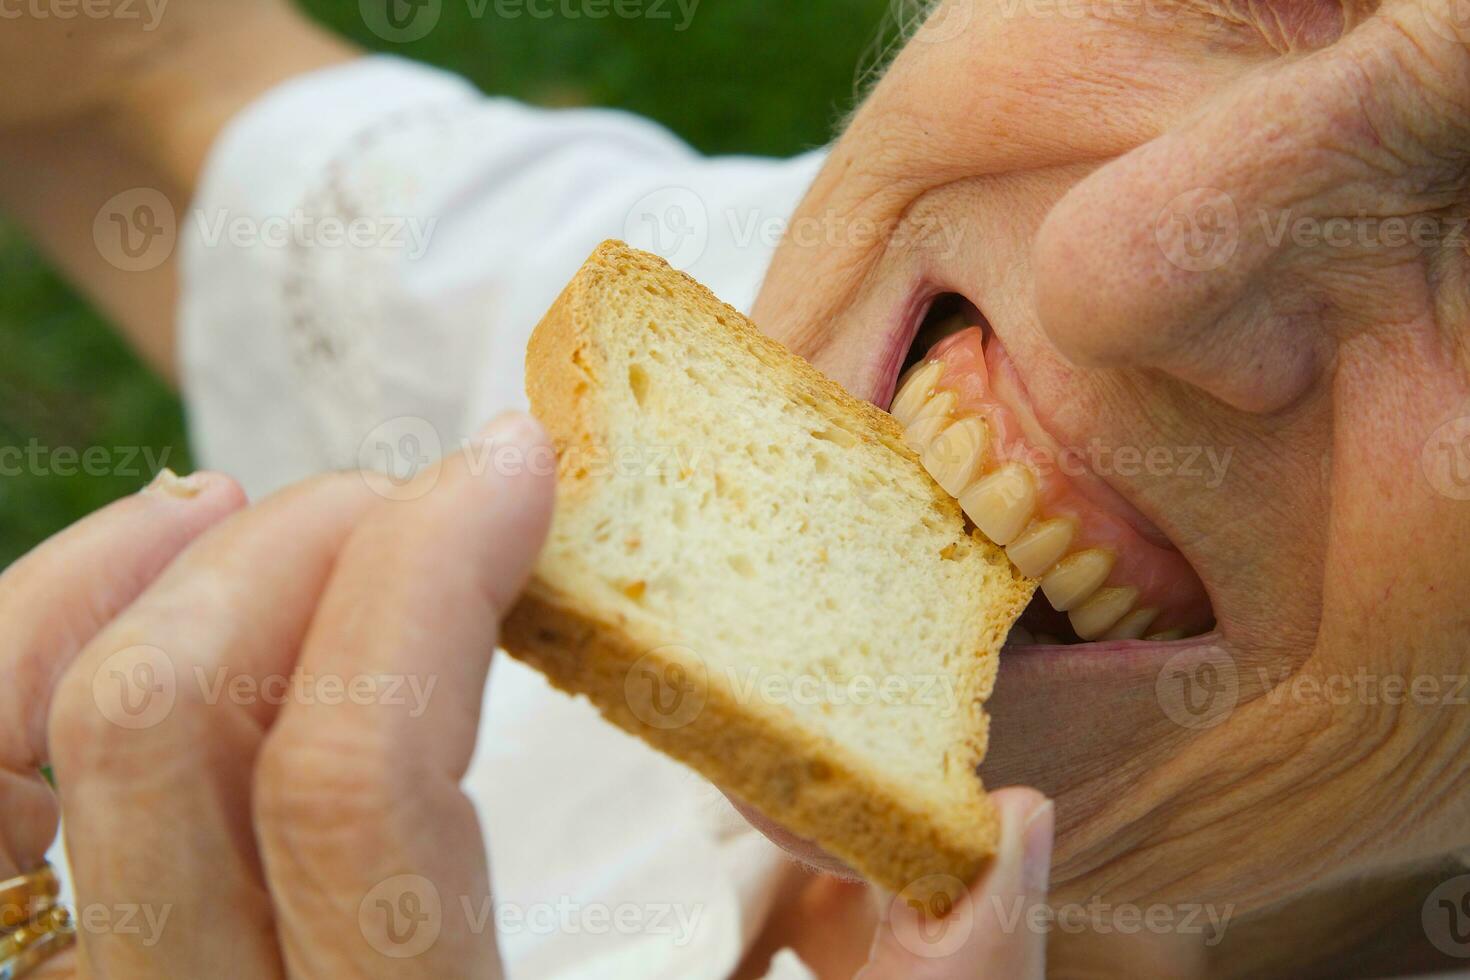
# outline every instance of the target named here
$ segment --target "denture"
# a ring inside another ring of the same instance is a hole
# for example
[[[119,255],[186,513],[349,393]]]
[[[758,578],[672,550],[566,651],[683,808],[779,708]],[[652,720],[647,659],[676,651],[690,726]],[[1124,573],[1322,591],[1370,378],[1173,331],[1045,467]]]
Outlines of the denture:
[[[1179,553],[1144,536],[1127,520],[1085,495],[1059,463],[1068,457],[1040,430],[1002,345],[979,327],[967,327],[941,341],[902,377],[890,411],[903,428],[904,438],[937,483],[954,498],[976,527],[999,546],[1023,574],[1040,579],[1040,591],[1054,610],[1065,615],[1081,640],[1175,639],[1203,631],[1212,624],[1209,601],[1199,577]],[[1080,455],[1069,460],[1080,467]]]

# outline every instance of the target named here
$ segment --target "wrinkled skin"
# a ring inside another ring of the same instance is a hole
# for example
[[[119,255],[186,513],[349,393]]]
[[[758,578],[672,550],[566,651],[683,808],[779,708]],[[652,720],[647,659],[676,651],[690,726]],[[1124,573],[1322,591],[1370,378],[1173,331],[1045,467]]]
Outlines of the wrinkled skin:
[[[1438,427],[1470,412],[1465,271],[1470,95],[1470,28],[1443,2],[1348,6],[1325,0],[1066,5],[952,0],[908,44],[851,122],[796,217],[882,232],[836,247],[781,246],[755,310],[755,321],[862,396],[886,405],[902,354],[904,313],[917,294],[958,291],[977,305],[1018,366],[1040,420],[1062,444],[1215,449],[1234,453],[1218,487],[1184,472],[1103,477],[1170,537],[1206,582],[1219,629],[1195,640],[1112,653],[1014,653],[1003,659],[985,778],[990,785],[1033,784],[1058,800],[1056,896],[1142,903],[1233,902],[1240,914],[1317,886],[1434,857],[1470,843],[1469,719],[1464,707],[1387,703],[1392,695],[1316,696],[1296,678],[1439,678],[1464,671],[1470,504],[1454,498],[1442,455],[1467,452]],[[1312,220],[1421,215],[1439,233],[1408,244],[1366,231],[1313,242]],[[1224,194],[1236,210],[1230,248],[1181,253],[1177,219],[1215,220],[1199,206]],[[1212,679],[1232,684],[1206,726],[1177,725],[1178,705]],[[1273,237],[1282,215],[1305,232]]]
[[[757,322],[862,396],[886,405],[907,340],[903,316],[922,292],[960,291],[978,306],[1016,364],[1042,423],[1064,445],[1231,453],[1219,483],[1185,471],[1098,474],[1166,533],[1208,585],[1219,629],[1194,641],[1128,650],[1010,653],[996,693],[987,783],[1034,785],[1056,799],[1055,899],[1231,903],[1240,915],[1299,895],[1355,877],[1378,878],[1470,845],[1469,722],[1453,679],[1463,669],[1470,528],[1466,515],[1470,394],[1465,273],[1470,29],[1453,0],[1265,0],[1207,3],[1202,0],[947,0],[862,105],[798,215],[853,234],[783,244],[755,310]],[[356,55],[270,0],[241,5],[198,0],[141,38],[125,23],[1,23],[0,199],[154,364],[172,364],[173,266],[125,278],[102,266],[87,232],[97,202],[128,186],[174,187],[185,203],[214,135],[235,112],[279,80]],[[1352,229],[1334,245],[1311,237],[1327,218],[1429,220],[1431,233],[1411,243]],[[1325,697],[1297,679],[1356,679],[1377,678],[1376,696]],[[1402,888],[1369,903],[1368,924],[1402,908],[1416,923],[1422,894]],[[1310,958],[1321,948],[1298,915],[1272,937]],[[1439,681],[1441,698],[1393,704],[1392,680]],[[1143,966],[1147,950],[1126,956],[1131,975],[1163,973]],[[1056,967],[1071,936],[1051,937]],[[1318,935],[1354,933],[1325,919]],[[814,910],[814,931],[840,934]],[[1282,216],[1300,235],[1275,236]]]

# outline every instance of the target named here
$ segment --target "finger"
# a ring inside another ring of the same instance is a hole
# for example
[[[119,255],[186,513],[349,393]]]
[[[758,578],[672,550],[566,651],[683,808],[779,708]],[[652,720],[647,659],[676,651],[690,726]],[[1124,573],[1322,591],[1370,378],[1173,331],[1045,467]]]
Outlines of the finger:
[[[232,517],[197,540],[120,616],[94,638],[59,683],[47,731],[65,818],[67,849],[79,905],[94,915],[95,928],[82,919],[80,952],[93,973],[119,977],[214,976],[226,962],[234,975],[257,977],[280,975],[273,920],[250,819],[251,769],[264,734],[272,722],[287,678],[338,549],[353,524],[375,499],[359,476],[343,474],[308,482]],[[124,915],[131,928],[106,928],[112,916]]]
[[[888,903],[873,942],[868,963],[857,975],[862,980],[987,980],[991,978],[1041,978],[1045,976],[1045,930],[1037,927],[1037,912],[1047,897],[1054,824],[1053,804],[1035,790],[1014,788],[997,791],[992,798],[1001,812],[1002,836],[997,855],[983,877],[943,917],[929,914],[924,903],[912,901],[902,892]]]
[[[182,480],[167,470],[140,493],[118,500],[44,542],[0,574],[0,624],[7,638],[0,650],[0,805],[0,880],[38,868],[56,834],[58,809],[54,794],[39,773],[47,760],[45,726],[55,682],[93,635],[132,601],[192,539],[242,505],[245,497],[234,482],[219,474],[199,473]]]
[[[1289,404],[1321,375],[1333,332],[1357,326],[1382,312],[1391,323],[1404,323],[1406,299],[1423,293],[1422,248],[1391,220],[1430,215],[1454,201],[1463,185],[1470,56],[1405,3],[1391,3],[1335,44],[1303,57],[1272,63],[1242,79],[1181,126],[1099,169],[1068,192],[1044,221],[1036,242],[1037,297],[1042,325],[1061,353],[1082,366],[1159,368],[1245,411],[1269,412]]]
[[[499,976],[484,843],[474,808],[460,788],[478,733],[483,688],[501,620],[528,576],[550,521],[554,460],[540,426],[526,416],[510,415],[487,428],[477,449],[446,461],[432,491],[410,502],[387,504],[369,516],[346,544],[302,654],[297,679],[304,685],[332,683],[349,695],[292,700],[271,734],[256,776],[257,823],[291,977],[384,976]]]

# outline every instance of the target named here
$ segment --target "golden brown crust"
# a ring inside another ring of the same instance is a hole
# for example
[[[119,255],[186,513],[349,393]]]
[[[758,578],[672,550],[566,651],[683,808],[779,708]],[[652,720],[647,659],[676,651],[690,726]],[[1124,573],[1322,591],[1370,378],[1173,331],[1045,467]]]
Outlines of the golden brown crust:
[[[978,779],[974,780],[976,806],[963,813],[937,813],[880,782],[830,744],[779,715],[761,711],[717,683],[704,687],[704,704],[670,728],[648,723],[669,710],[651,703],[663,688],[637,675],[645,670],[665,678],[677,662],[660,658],[658,639],[638,638],[631,624],[600,622],[575,598],[555,595],[538,582],[523,597],[505,624],[501,641],[513,655],[544,673],[556,688],[588,697],[611,722],[682,762],[797,835],[820,842],[825,849],[882,886],[898,893],[929,875],[944,874],[969,883],[995,848],[1000,828],[993,808],[985,800]]]
[[[968,803],[955,812],[886,784],[858,759],[800,726],[796,719],[742,699],[719,682],[701,685],[702,708],[676,726],[649,723],[660,719],[642,699],[651,686],[629,672],[650,670],[660,678],[676,663],[658,652],[667,640],[625,614],[601,612],[593,584],[568,571],[559,586],[538,574],[504,625],[503,641],[509,652],[545,673],[556,687],[591,699],[609,720],[683,762],[798,835],[810,838],[878,883],[897,892],[930,874],[948,874],[968,883],[997,844],[998,820],[971,768],[984,754],[986,732],[982,714],[969,746],[955,746],[955,782]],[[598,415],[599,378],[588,323],[602,289],[626,288],[631,280],[717,320],[728,332],[727,340],[741,344],[781,378],[783,386],[862,440],[876,441],[910,460],[914,459],[892,417],[853,396],[774,341],[698,283],[657,258],[615,242],[601,244],[537,327],[527,352],[527,386],[533,410],[550,431],[562,458],[557,506],[568,507],[590,490],[590,477],[577,471],[575,447],[589,450],[606,437]],[[975,532],[972,539],[992,563],[1005,569],[1003,595],[989,597],[1004,628],[1020,614],[1035,587],[1011,568],[1002,551]],[[994,676],[997,637],[976,637],[984,659],[961,683],[962,692],[984,701]],[[956,502],[935,485],[934,504],[963,526]]]

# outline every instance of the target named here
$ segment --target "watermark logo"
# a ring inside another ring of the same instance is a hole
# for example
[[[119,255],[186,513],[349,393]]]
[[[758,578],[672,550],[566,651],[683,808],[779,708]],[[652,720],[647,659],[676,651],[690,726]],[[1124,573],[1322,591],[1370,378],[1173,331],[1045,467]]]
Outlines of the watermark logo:
[[[1431,892],[1421,909],[1421,923],[1426,936],[1437,949],[1446,955],[1458,958],[1470,958],[1470,875],[1461,875],[1442,883]]]
[[[1239,678],[1234,660],[1218,648],[1183,650],[1166,661],[1156,678],[1156,697],[1166,716],[1176,724],[1189,729],[1206,729],[1218,725],[1232,713],[1239,699]]]
[[[92,687],[94,700],[105,719],[122,728],[136,730],[150,728],[164,720],[172,710],[177,696],[177,677],[173,663],[166,653],[155,646],[137,645],[116,651],[103,660],[93,677]]]
[[[443,925],[442,903],[438,890],[429,879],[419,875],[401,874],[384,880],[367,893],[359,907],[358,918],[361,933],[371,946],[384,956],[397,959],[411,958],[425,953],[437,942]]]
[[[152,949],[160,942],[174,906],[170,904],[160,905],[129,903],[110,905],[90,903],[77,907],[73,920],[81,932],[96,936],[126,936],[144,949]]]
[[[177,238],[177,221],[173,205],[163,193],[153,188],[139,187],[124,191],[110,198],[96,213],[93,224],[93,237],[96,248],[105,261],[124,272],[140,272],[152,270],[166,262],[173,252]]]
[[[933,9],[913,31],[910,38],[914,42],[930,44],[943,43],[960,37],[975,20],[975,0],[944,0]],[[906,27],[913,16],[915,7],[911,0],[892,0],[895,15],[900,25]]]
[[[359,0],[359,10],[364,23],[373,34],[390,43],[408,43],[422,39],[437,25],[442,13],[442,0]]]
[[[0,20],[14,20],[25,16],[38,20],[52,19],[66,21],[82,18],[93,20],[142,21],[141,31],[152,32],[158,28],[170,0],[0,0]]]
[[[1224,192],[1210,188],[1198,188],[1181,193],[1169,201],[1157,216],[1155,224],[1155,239],[1167,260],[1177,267],[1194,273],[1217,270],[1232,258],[1239,244],[1240,232],[1239,216],[1233,200]]]
[[[1440,426],[1427,440],[1422,450],[1421,461],[1425,475],[1433,489],[1443,496],[1458,501],[1470,500],[1470,416],[1462,416]]]
[[[625,221],[623,236],[628,245],[662,256],[675,269],[686,270],[701,258],[707,249],[710,235],[709,215],[704,200],[691,189],[683,187],[666,187],[654,191],[642,197],[634,204]]]
[[[412,215],[373,214],[347,217],[329,212],[316,214],[297,208],[280,214],[262,216],[232,213],[227,209],[209,211],[195,210],[192,216],[199,243],[213,249],[225,242],[236,248],[292,248],[319,250],[349,248],[362,250],[374,249],[399,253],[412,262],[427,252],[438,218]]]
[[[696,720],[704,709],[708,696],[708,673],[702,659],[687,647],[668,645],[653,650],[639,658],[629,669],[625,677],[625,700],[633,714],[646,725],[659,730],[672,730],[684,727]]]
[[[32,437],[25,445],[0,446],[0,477],[14,477],[23,475],[69,477],[80,475],[95,477],[112,476],[134,478],[156,473],[168,466],[173,447],[113,446],[92,445],[81,449],[71,446],[47,446]]]
[[[1086,902],[1053,903],[1029,901],[1022,895],[1008,899],[993,894],[988,899],[1002,933],[1009,934],[1023,931],[1035,934],[1047,934],[1058,931],[1071,935],[1090,933],[1097,935],[1185,935],[1198,937],[1204,947],[1211,948],[1221,944],[1235,912],[1234,904],[1223,905],[1188,903],[1178,905],[1154,904],[1141,906],[1130,903],[1112,904],[1095,895]]]
[[[362,477],[372,492],[388,500],[405,501],[419,498],[430,492],[437,483],[437,475],[420,480],[419,475],[436,464],[443,455],[442,441],[436,428],[426,419],[415,416],[402,416],[385,421],[372,429],[359,445],[357,460]]]
[[[950,875],[935,874],[926,876],[911,883],[892,899],[889,911],[888,926],[901,946],[915,956],[926,959],[936,959],[950,956],[961,950],[969,940],[974,928],[974,909],[963,882]]]

